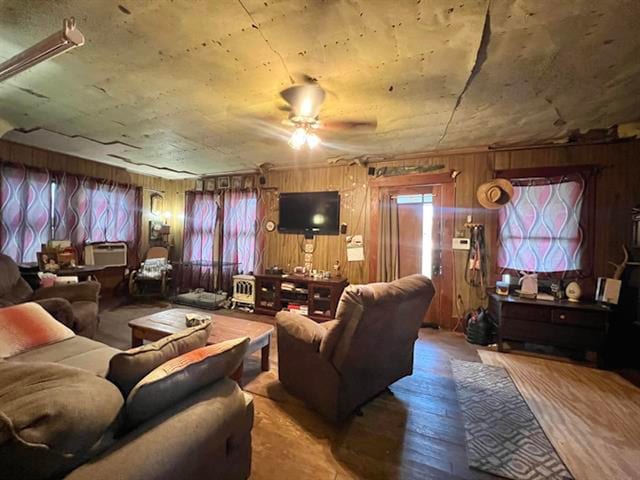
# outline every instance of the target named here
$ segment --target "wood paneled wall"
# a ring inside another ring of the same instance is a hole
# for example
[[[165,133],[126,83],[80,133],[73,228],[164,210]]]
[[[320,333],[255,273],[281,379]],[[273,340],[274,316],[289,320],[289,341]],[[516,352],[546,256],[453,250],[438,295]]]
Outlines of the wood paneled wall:
[[[161,192],[164,196],[164,210],[171,212],[171,239],[174,243],[175,249],[174,257],[178,258],[181,251],[184,207],[184,193],[186,184],[190,186],[194,182],[180,181],[173,181],[162,178],[132,173],[120,168],[68,155],[22,145],[0,139],[0,160],[47,168],[53,171],[64,171],[70,173],[95,177],[125,183],[134,184],[143,187],[143,210],[141,248],[140,254],[144,255],[148,248],[148,229],[149,221],[155,218],[150,214],[150,196],[155,191]]]
[[[478,205],[475,193],[478,186],[492,177],[495,169],[503,169],[566,165],[595,164],[603,167],[597,181],[595,257],[595,275],[611,275],[607,260],[620,260],[622,243],[630,242],[630,208],[640,203],[640,141],[615,144],[523,149],[518,150],[434,155],[377,163],[375,167],[388,166],[442,165],[442,169],[433,173],[456,170],[461,172],[456,181],[455,208],[456,231],[463,230],[467,215],[473,215],[473,222],[492,224],[492,214]],[[266,213],[262,226],[268,220],[278,221],[278,192],[292,192],[338,190],[341,194],[341,222],[348,224],[348,235],[363,235],[367,253],[369,222],[369,179],[366,168],[355,165],[277,170],[266,173],[266,184],[261,191]],[[136,184],[145,188],[144,203],[142,254],[147,248],[150,190],[163,191],[165,198],[165,210],[171,211],[172,238],[176,247],[175,257],[179,259],[181,250],[185,190],[193,188],[193,180],[175,181],[131,173],[119,168],[49,151],[24,146],[0,140],[0,159]],[[369,277],[367,262],[346,262],[346,236],[318,236],[315,241],[314,268],[330,270],[337,259],[341,261],[344,274],[353,283],[366,283]],[[278,265],[285,268],[303,265],[302,236],[265,233],[264,266]],[[467,308],[482,305],[480,291],[465,284],[464,279],[466,252],[455,252],[454,299],[460,294]],[[488,228],[487,235],[489,269],[493,269],[495,262],[495,229]]]
[[[463,230],[467,215],[473,215],[473,222],[492,224],[492,214],[480,206],[476,198],[476,189],[482,183],[492,178],[494,169],[503,169],[565,165],[596,164],[603,168],[597,180],[596,236],[595,241],[595,274],[599,276],[612,274],[607,260],[620,260],[622,242],[630,242],[630,208],[640,203],[640,141],[617,144],[574,146],[442,155],[379,163],[375,167],[387,166],[444,165],[443,169],[438,171],[457,170],[461,172],[456,181],[455,219],[456,231]],[[366,169],[358,166],[333,166],[320,168],[303,168],[269,172],[266,176],[268,190],[262,191],[266,201],[267,220],[278,221],[277,192],[336,190],[341,191],[341,222],[348,223],[348,235],[361,234],[365,239],[365,256],[369,240],[367,236],[369,224],[369,189]],[[337,258],[341,261],[345,274],[352,283],[366,283],[369,277],[367,262],[346,262],[346,236],[317,236],[313,267],[329,271]],[[303,264],[302,237],[284,234],[266,233],[264,265],[294,266]],[[455,269],[454,300],[460,293],[466,307],[477,307],[483,303],[479,290],[468,286],[464,281],[466,252],[455,252]],[[495,228],[488,228],[487,233],[489,270],[493,270],[495,263]]]

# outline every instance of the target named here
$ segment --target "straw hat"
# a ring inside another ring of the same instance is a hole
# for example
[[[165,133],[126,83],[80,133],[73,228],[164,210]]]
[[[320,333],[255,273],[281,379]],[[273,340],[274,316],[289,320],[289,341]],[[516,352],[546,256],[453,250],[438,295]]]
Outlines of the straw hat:
[[[510,201],[513,196],[514,191],[511,183],[508,179],[498,178],[483,184],[478,187],[477,194],[478,201],[484,208],[491,209],[498,209],[506,205]]]

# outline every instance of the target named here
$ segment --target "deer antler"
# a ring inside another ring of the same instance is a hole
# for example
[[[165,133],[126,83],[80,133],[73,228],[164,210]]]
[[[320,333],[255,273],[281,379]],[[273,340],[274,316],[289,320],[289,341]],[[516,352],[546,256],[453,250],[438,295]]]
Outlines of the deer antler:
[[[622,246],[624,253],[624,257],[623,261],[619,264],[609,261],[608,263],[616,267],[614,272],[613,279],[620,280],[628,263],[629,257],[629,253],[625,245]]]

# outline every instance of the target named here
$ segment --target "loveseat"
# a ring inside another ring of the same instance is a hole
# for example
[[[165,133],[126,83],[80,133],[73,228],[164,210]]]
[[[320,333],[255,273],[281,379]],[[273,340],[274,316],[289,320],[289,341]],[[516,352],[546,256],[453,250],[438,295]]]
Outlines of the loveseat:
[[[238,367],[246,350],[248,338],[233,341],[228,345],[215,344],[191,350],[184,346],[204,345],[210,333],[207,326],[194,327],[156,342],[124,352],[78,335],[54,319],[36,303],[28,303],[0,310],[0,479],[38,479],[63,478],[71,480],[100,479],[154,480],[167,479],[247,479],[251,466],[251,431],[253,423],[253,400],[224,374]],[[162,364],[141,380],[130,372],[141,367],[140,358]],[[186,395],[184,385],[195,382],[201,385]],[[217,363],[200,366],[203,358]]]

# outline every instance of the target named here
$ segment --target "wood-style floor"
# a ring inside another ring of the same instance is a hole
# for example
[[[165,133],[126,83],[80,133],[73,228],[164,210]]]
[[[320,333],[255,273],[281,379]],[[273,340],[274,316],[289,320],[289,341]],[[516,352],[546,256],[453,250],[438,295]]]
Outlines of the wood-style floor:
[[[640,479],[640,390],[615,373],[586,367],[565,362],[552,361],[523,355],[507,355],[489,351],[479,351],[484,363],[506,368],[548,437],[576,479]]]
[[[254,396],[256,416],[253,431],[253,480],[292,479],[326,480],[369,479],[486,479],[498,477],[470,469],[467,464],[464,428],[450,365],[450,358],[502,365],[506,367],[554,445],[576,479],[605,479],[640,478],[640,409],[639,390],[615,374],[566,363],[515,354],[500,354],[471,346],[459,334],[423,329],[416,344],[414,373],[391,386],[392,394],[384,393],[363,407],[363,417],[355,416],[339,427],[328,423],[283,389],[277,379],[277,337],[271,344],[271,371],[261,372],[259,353],[245,361],[243,387]],[[131,305],[103,313],[98,339],[124,349],[130,340],[126,320],[161,310],[170,306]],[[214,312],[274,324],[273,317],[237,312]]]

